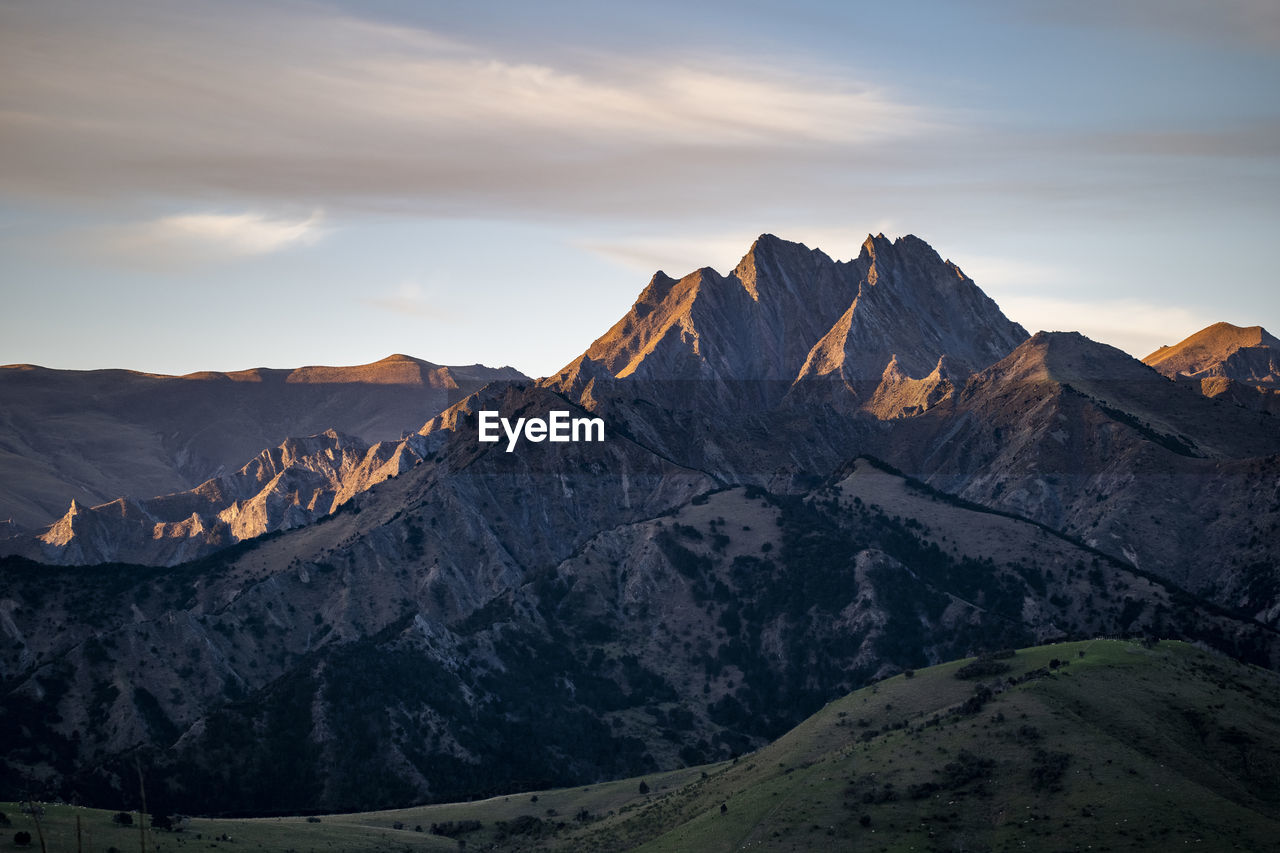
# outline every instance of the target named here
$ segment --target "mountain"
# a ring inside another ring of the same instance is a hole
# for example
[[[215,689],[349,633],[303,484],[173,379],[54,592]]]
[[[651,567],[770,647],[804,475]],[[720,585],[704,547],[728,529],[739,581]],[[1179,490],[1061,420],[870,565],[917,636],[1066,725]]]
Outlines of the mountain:
[[[1195,384],[1204,395],[1230,401],[1247,407],[1280,414],[1280,341],[1259,326],[1241,328],[1227,323],[1217,323],[1198,332],[1176,345],[1162,347],[1142,360],[1169,378]]]
[[[864,461],[808,495],[787,498],[749,486],[697,494],[709,481],[672,466],[643,468],[643,453],[618,440],[614,464],[629,471],[632,519],[609,527],[608,493],[571,445],[552,446],[533,470],[499,452],[480,453],[463,476],[426,462],[366,493],[327,521],[251,543],[179,569],[36,567],[10,560],[2,568],[12,652],[5,659],[0,729],[19,736],[2,744],[9,780],[40,770],[54,790],[107,797],[138,743],[145,745],[154,802],[205,812],[368,807],[531,787],[577,784],[732,756],[775,737],[838,694],[878,677],[980,649],[1125,631],[1188,637],[1271,667],[1280,665],[1280,636],[1034,524],[963,505]]]
[[[259,535],[304,526],[332,513],[354,495],[419,463],[426,452],[427,442],[416,436],[409,440],[366,445],[360,440],[330,430],[316,436],[286,439],[280,446],[264,450],[239,471],[209,480],[191,490],[148,499],[121,498],[95,507],[82,507],[74,501],[67,513],[37,536],[15,536],[0,544],[0,549],[52,564],[73,565],[114,562],[131,562],[152,565],[175,565]]]
[[[1275,570],[1280,551],[1272,531],[1279,525],[1280,433],[1271,417],[1195,394],[1120,351],[1073,333],[1039,333],[992,367],[973,376],[954,398],[914,420],[883,452],[885,458],[936,487],[972,501],[1038,521],[1227,606],[1238,607],[1273,625],[1280,624],[1280,581]]]
[[[1224,377],[1256,385],[1273,385],[1280,381],[1280,369],[1272,359],[1280,350],[1280,341],[1260,326],[1239,327],[1221,321],[1204,329],[1173,346],[1163,346],[1142,360],[1170,378],[1182,376],[1194,379],[1210,377]]]
[[[1121,559],[1272,624],[1280,624],[1280,551],[1273,533],[1279,526],[1280,433],[1271,418],[1195,394],[1121,351],[1074,333],[1041,333],[1029,339],[959,271],[913,236],[891,242],[870,236],[853,262],[827,264],[825,254],[764,236],[729,277],[702,270],[678,282],[657,275],[628,314],[578,360],[545,382],[611,420],[664,456],[713,473],[725,482],[750,482],[789,492],[862,452],[877,456],[931,485],[974,502],[1034,519]],[[813,295],[814,309],[802,321],[753,321],[805,310],[796,292]],[[809,343],[851,293],[857,296],[826,333]],[[777,339],[791,342],[790,359],[781,358]],[[699,312],[702,303],[736,309]]]
[[[1023,649],[999,659],[958,661],[893,677],[835,700],[774,743],[739,759],[698,768],[689,777],[649,777],[599,789],[541,792],[535,805],[527,797],[413,810],[366,820],[367,827],[469,820],[481,823],[464,836],[473,844],[495,843],[498,850],[583,849],[678,851],[861,849],[911,850],[1100,849],[1141,852],[1197,844],[1220,849],[1268,849],[1280,828],[1280,792],[1274,772],[1280,759],[1280,723],[1267,700],[1280,686],[1276,676],[1178,643],[1149,644],[1100,640]],[[543,834],[515,834],[516,815],[534,815]],[[589,821],[556,820],[544,808],[569,816],[586,808]]]
[[[200,558],[162,568],[127,563],[57,567],[13,557],[1,561],[0,785],[34,778],[48,793],[102,801],[119,796],[134,757],[146,757],[154,798],[179,810],[232,812],[379,807],[593,781],[730,757],[765,744],[838,695],[892,674],[980,651],[1113,633],[1181,637],[1270,668],[1280,668],[1280,590],[1271,531],[1280,520],[1280,438],[1266,415],[1202,396],[1119,351],[1070,332],[1026,335],[965,277],[916,238],[870,238],[852,262],[764,235],[729,276],[704,269],[677,281],[657,274],[625,317],[562,371],[543,380],[491,382],[400,439],[371,447],[338,431],[285,444],[186,493],[81,509],[45,533],[70,563],[97,553],[158,565],[198,553]],[[481,443],[478,413],[495,410],[514,420],[562,411],[603,421],[605,441]],[[209,530],[259,534],[224,549]]]
[[[1007,353],[1026,336],[969,278],[917,238],[868,237],[855,260],[838,264],[819,251],[763,234],[727,277],[705,267],[677,282],[658,272],[628,314],[545,387],[615,419],[652,449],[728,482],[750,478],[751,469],[797,468],[792,459],[776,459],[778,442],[735,442],[761,451],[759,458],[714,458],[717,439],[670,419],[691,410],[704,426],[729,427],[745,410],[762,414],[747,430],[768,435],[780,431],[769,412],[789,397],[788,418],[820,397],[833,416],[843,421],[850,406],[885,418],[922,411],[942,398],[974,370]],[[94,505],[79,501],[48,529],[0,542],[0,551],[58,564],[122,561],[171,566],[249,537],[314,521],[354,495],[423,457],[421,442],[413,438],[373,448],[344,439],[341,464],[334,466],[334,448],[323,442],[320,457],[276,451],[293,462],[291,474],[273,462],[264,478],[260,462],[162,498],[117,500]],[[426,374],[394,356],[348,378],[393,387]],[[801,448],[803,472],[824,473],[847,459],[857,443]],[[610,413],[592,396],[617,379],[625,382],[625,412]],[[291,384],[334,382],[335,369],[311,368],[283,378]],[[659,404],[664,422],[639,422],[630,404],[639,397]],[[670,446],[685,435],[684,447]]]
[[[570,395],[597,376],[664,383],[667,401],[768,406],[798,386],[838,384],[856,400],[869,401],[877,386],[930,377],[945,355],[949,371],[963,376],[1003,356],[1027,336],[1025,330],[1008,320],[958,267],[941,259],[925,242],[911,235],[891,242],[882,235],[868,237],[855,260],[837,263],[822,252],[766,234],[758,238],[736,268],[725,277],[706,267],[677,280],[657,272],[629,312],[552,381]]]
[[[440,366],[404,355],[394,355],[376,363],[353,367],[262,368],[230,373],[205,372],[173,377],[122,370],[67,371],[22,365],[0,366],[0,516],[19,527],[37,529],[64,515],[72,501],[83,507],[100,505],[124,496],[143,498],[183,491],[244,466],[265,448],[277,446],[287,438],[312,435],[332,429],[367,443],[398,438],[489,381],[525,378],[512,368]]]

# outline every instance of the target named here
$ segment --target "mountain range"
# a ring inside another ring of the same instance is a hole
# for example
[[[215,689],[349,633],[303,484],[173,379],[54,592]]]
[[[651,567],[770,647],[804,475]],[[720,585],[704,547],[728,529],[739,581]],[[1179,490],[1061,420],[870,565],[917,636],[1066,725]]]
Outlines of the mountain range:
[[[248,812],[382,806],[589,781],[729,758],[779,735],[835,696],[893,673],[989,649],[1122,632],[1182,637],[1274,669],[1280,665],[1280,431],[1271,412],[1180,377],[1218,370],[1232,382],[1265,387],[1265,332],[1232,348],[1225,332],[1156,352],[1146,363],[1070,331],[1026,334],[960,270],[916,237],[870,236],[850,262],[764,234],[727,276],[705,267],[679,279],[656,273],[628,313],[560,372],[540,380],[470,371],[477,389],[444,402],[424,363],[395,357],[365,372],[418,370],[415,427],[406,408],[374,413],[339,396],[348,386],[381,401],[374,384],[317,382],[314,418],[347,416],[300,438],[272,438],[204,479],[159,497],[80,499],[47,527],[3,539],[0,668],[0,754],[12,781],[101,798],[116,796],[136,755],[162,780],[153,795],[191,810]],[[606,442],[522,444],[516,453],[477,440],[480,410],[518,417],[563,410],[604,420]],[[177,444],[151,438],[170,474],[201,431],[188,423]],[[13,454],[55,483],[45,451]],[[184,377],[170,388],[235,386]]]
[[[401,354],[374,363],[353,367],[260,368],[229,373],[207,372],[170,376],[122,370],[68,371],[21,364],[0,367],[0,510],[0,518],[17,527],[37,529],[64,515],[72,501],[86,508],[124,497],[143,498],[183,491],[239,469],[265,449],[289,439],[334,430],[369,444],[415,430],[428,418],[491,381],[525,378],[512,368],[492,369],[481,365],[442,366]]]

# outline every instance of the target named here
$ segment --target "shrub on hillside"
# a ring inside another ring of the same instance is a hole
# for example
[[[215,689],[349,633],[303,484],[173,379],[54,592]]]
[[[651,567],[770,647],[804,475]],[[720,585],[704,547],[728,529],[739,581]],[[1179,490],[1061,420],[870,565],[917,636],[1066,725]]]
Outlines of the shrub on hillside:
[[[432,834],[455,838],[466,833],[475,831],[480,829],[482,825],[479,820],[460,820],[458,821],[447,821],[430,824],[430,830]]]
[[[1010,670],[1011,666],[1003,661],[992,657],[983,656],[959,668],[954,675],[957,679],[971,679],[988,677],[1002,674]]]
[[[1038,790],[1058,791],[1062,788],[1061,781],[1071,760],[1071,754],[1064,752],[1037,749],[1034,756],[1031,773],[1033,787]]]

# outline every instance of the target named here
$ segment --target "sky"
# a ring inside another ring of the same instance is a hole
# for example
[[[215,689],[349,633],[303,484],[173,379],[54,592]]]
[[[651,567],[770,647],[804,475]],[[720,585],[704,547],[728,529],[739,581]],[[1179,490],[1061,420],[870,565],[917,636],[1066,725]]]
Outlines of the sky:
[[[762,232],[820,248],[838,261],[855,256],[868,233],[916,234],[957,264],[1027,330],[1077,330],[1140,357],[1218,320],[1280,331],[1280,295],[1273,257],[1280,245],[1280,7],[1275,0],[1127,0],[915,2],[467,2],[164,0],[0,0],[0,362],[75,369],[114,367],[165,373],[371,362],[397,351],[444,364],[510,365],[538,377],[564,366],[625,313],[656,269],[678,276],[707,265],[727,273]]]

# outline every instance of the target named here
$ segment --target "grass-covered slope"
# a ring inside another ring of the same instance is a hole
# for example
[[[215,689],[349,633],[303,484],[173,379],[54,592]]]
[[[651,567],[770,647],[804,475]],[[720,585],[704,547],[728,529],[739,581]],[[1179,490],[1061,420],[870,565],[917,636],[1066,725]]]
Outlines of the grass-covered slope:
[[[853,849],[866,851],[1163,850],[1192,846],[1202,850],[1272,850],[1280,837],[1280,676],[1183,644],[1097,640],[1038,647],[984,662],[958,661],[897,676],[838,699],[770,746],[732,761],[582,788],[367,814],[191,822],[180,837],[214,849],[289,850],[456,850],[464,840],[467,849],[688,851]],[[136,849],[138,834],[113,827],[108,812],[78,810],[92,838],[84,850]],[[44,829],[52,850],[74,850],[74,810],[49,806]],[[155,831],[147,849],[178,849],[178,835]],[[12,831],[32,830],[31,819],[9,804]]]
[[[1272,850],[1280,831],[1280,681],[1274,675],[1174,642],[1147,648],[1131,642],[1092,641],[1035,648],[993,663],[988,674],[958,679],[966,662],[955,662],[887,680],[832,703],[778,742],[720,773],[702,794],[691,790],[669,798],[668,814],[678,802],[679,819],[661,823],[661,805],[642,810],[629,826],[657,823],[643,850],[813,849],[828,843],[861,850],[1160,850],[1191,843],[1202,849]],[[725,814],[707,796],[724,798]]]

